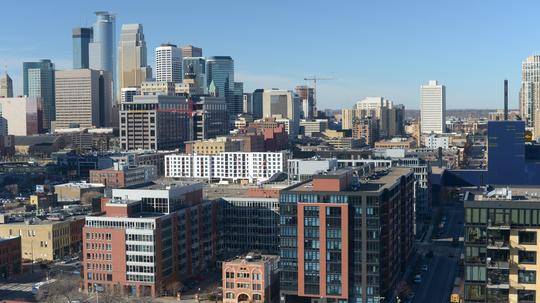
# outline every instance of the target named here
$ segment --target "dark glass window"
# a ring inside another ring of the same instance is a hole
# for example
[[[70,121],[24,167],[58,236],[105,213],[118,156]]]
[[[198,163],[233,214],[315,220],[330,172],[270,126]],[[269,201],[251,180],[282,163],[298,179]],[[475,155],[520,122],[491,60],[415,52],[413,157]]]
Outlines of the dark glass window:
[[[536,244],[536,232],[520,231],[519,234],[519,244]]]
[[[536,282],[536,271],[526,270],[519,270],[518,273],[518,281],[519,283],[530,284],[535,284]]]
[[[519,263],[530,264],[536,264],[536,252],[534,251],[522,251],[520,250],[518,254],[519,258]]]
[[[521,303],[534,303],[536,302],[535,297],[536,297],[535,290],[518,290],[518,302]]]

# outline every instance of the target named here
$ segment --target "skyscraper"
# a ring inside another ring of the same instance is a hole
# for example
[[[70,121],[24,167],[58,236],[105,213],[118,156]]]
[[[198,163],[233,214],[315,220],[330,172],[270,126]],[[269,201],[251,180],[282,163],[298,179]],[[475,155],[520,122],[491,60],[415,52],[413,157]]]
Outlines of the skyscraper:
[[[230,116],[234,114],[235,107],[234,104],[234,60],[229,56],[212,56],[207,59],[206,66],[206,70],[207,82],[209,86],[214,82],[217,96],[224,97],[226,101]]]
[[[296,86],[295,91],[299,96],[302,103],[303,118],[306,119],[311,119],[315,117],[316,117],[317,113],[315,111],[314,89],[305,85],[299,85],[301,86]]]
[[[204,94],[208,92],[208,86],[206,82],[206,62],[205,58],[201,57],[183,57],[182,62],[182,69],[184,73],[183,81],[192,82],[196,89]]]
[[[446,89],[444,85],[439,85],[437,81],[433,80],[430,80],[427,85],[422,85],[420,89],[421,91],[421,133],[445,133],[446,98]]]
[[[9,76],[6,71],[4,76],[0,79],[0,97],[6,98],[10,98],[13,97],[13,87],[12,80]]]
[[[229,112],[229,114],[232,114],[237,115],[243,113],[243,82],[234,82],[234,99],[233,106],[232,108],[228,108]]]
[[[23,94],[30,97],[42,97],[43,115],[43,128],[47,129],[51,129],[51,122],[55,120],[55,67],[51,60],[45,59],[37,62],[23,62]]]
[[[526,127],[533,128],[535,123],[535,119],[537,112],[540,108],[540,55],[533,55],[526,58],[526,59],[522,64],[522,76],[520,92],[520,112],[521,118],[526,122]],[[538,134],[534,135],[538,137]]]
[[[78,69],[74,70],[65,70],[56,72],[56,120],[55,129],[62,129],[74,127],[90,128],[93,127],[109,127],[111,124],[112,100],[111,89],[112,81],[110,72],[87,69]]]
[[[141,83],[151,77],[151,70],[149,66],[147,66],[147,52],[145,38],[144,40],[143,28],[141,24],[124,24],[122,27],[120,39],[118,47],[119,88],[135,87],[139,87]]]
[[[182,56],[183,58],[188,57],[202,57],[202,48],[196,47],[192,45],[184,45],[186,46],[181,46],[181,50]]]
[[[298,95],[289,90],[269,89],[265,89],[263,93],[263,117],[268,118],[275,117],[289,120],[289,134],[294,137],[299,132],[300,114],[300,104]]]
[[[161,81],[168,82],[178,83],[182,82],[182,59],[180,49],[176,45],[172,44],[163,44],[155,49],[155,59],[156,81],[161,82]]]
[[[263,95],[264,89],[257,89],[252,93],[251,106],[253,119],[261,119],[263,116]]]
[[[73,45],[73,68],[76,69],[89,68],[89,45],[93,39],[93,28],[84,28],[78,27],[73,29],[72,33]]]
[[[116,79],[116,58],[114,48],[116,44],[115,33],[115,21],[116,17],[108,12],[104,11],[95,12],[97,18],[96,22],[93,26],[93,42],[89,43],[89,68],[95,70],[102,70],[110,73],[113,81],[112,91],[115,91],[116,85],[115,83]]]

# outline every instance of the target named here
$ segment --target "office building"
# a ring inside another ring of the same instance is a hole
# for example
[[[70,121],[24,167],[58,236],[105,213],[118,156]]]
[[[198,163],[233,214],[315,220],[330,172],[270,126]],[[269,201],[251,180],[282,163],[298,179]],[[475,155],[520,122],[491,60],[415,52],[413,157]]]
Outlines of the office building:
[[[191,126],[190,122],[192,110],[191,105],[185,97],[177,96],[155,95],[148,95],[146,96],[135,96],[133,102],[121,104],[120,115],[120,146],[122,150],[132,150],[136,149],[151,150],[174,150],[182,147],[183,142],[191,139]]]
[[[212,155],[215,155],[224,152],[237,152],[241,151],[241,141],[232,140],[227,137],[218,137],[220,138],[206,140],[190,141],[185,143],[185,150],[186,154]]]
[[[328,120],[326,119],[319,119],[311,120],[301,119],[299,125],[301,130],[300,132],[309,137],[316,135],[321,135],[328,127]]]
[[[252,93],[244,93],[243,96],[242,108],[244,114],[251,114],[252,112]]]
[[[228,108],[230,114],[238,115],[243,113],[243,103],[244,95],[243,86],[243,82],[234,82],[234,99],[233,106],[232,108]]]
[[[352,123],[354,129],[354,120],[369,118],[376,119],[379,132],[379,137],[385,138],[403,135],[404,129],[404,106],[399,104],[395,104],[391,101],[383,97],[368,97],[356,103],[355,109],[346,112],[346,121],[347,127]]]
[[[312,178],[313,175],[322,174],[329,171],[336,169],[338,167],[338,163],[336,159],[289,159],[287,164],[288,174],[288,183],[293,184],[306,181]]]
[[[177,177],[198,178],[210,180],[229,180],[235,182],[246,182],[251,183],[268,181],[275,175],[283,172],[285,168],[285,162],[286,154],[279,152],[224,152],[214,155],[183,154],[169,155],[165,156],[165,177]]]
[[[302,104],[302,117],[305,119],[312,119],[317,117],[317,110],[315,104],[315,95],[314,88],[305,85],[295,86],[295,93],[299,96],[300,100],[299,100]]]
[[[183,183],[181,184],[152,184],[145,187],[130,189],[113,189],[110,198],[104,199],[102,203],[105,214],[101,216],[87,216],[83,231],[84,237],[84,264],[85,268],[84,287],[90,292],[99,287],[106,289],[115,287],[121,294],[154,297],[177,292],[179,284],[202,273],[214,264],[218,255],[217,228],[217,203],[202,201],[202,183]]]
[[[21,242],[21,236],[11,236],[13,237],[0,238],[0,279],[5,279],[9,280],[15,276],[22,273]]]
[[[375,143],[374,147],[378,149],[406,149],[404,150],[412,149],[416,147],[417,147],[416,142],[417,141],[411,138],[404,138],[396,137],[398,138],[393,138],[389,140],[382,140],[375,142]]]
[[[353,138],[359,139],[363,138],[366,144],[373,147],[375,143],[379,140],[379,134],[380,136],[378,120],[374,117],[365,117],[367,118],[354,119],[352,133]]]
[[[246,194],[233,197],[223,197],[220,211],[223,231],[222,239],[224,248],[223,253],[227,255],[234,255],[241,254],[252,251],[256,251],[261,253],[279,255],[279,190],[255,189],[249,189]]]
[[[538,279],[537,267],[538,242],[540,226],[539,216],[540,212],[540,202],[538,194],[540,188],[536,187],[504,187],[495,188],[480,188],[467,192],[464,197],[465,217],[465,249],[464,268],[465,275],[464,302],[538,302],[540,298],[540,283]]]
[[[234,91],[235,93],[234,84],[234,60],[229,56],[213,56],[206,59],[206,71],[207,83],[209,86],[209,94],[212,84],[215,88],[215,95],[224,98],[227,104],[229,116],[232,116],[241,113],[241,107],[239,108],[235,106]]]
[[[130,166],[119,163],[114,163],[113,167],[107,169],[97,170],[90,170],[90,178],[89,176],[90,183],[102,184],[107,188],[126,188],[149,183],[157,179],[157,170],[155,166],[151,165]]]
[[[341,120],[342,118],[341,124],[341,128],[344,130],[349,129],[353,129],[353,124],[354,120],[356,117],[356,109],[342,109],[342,113]]]
[[[182,58],[191,57],[202,57],[203,55],[202,48],[196,47],[192,45],[185,45],[180,47],[181,51]]]
[[[225,101],[222,97],[202,96],[199,97],[195,96],[192,99],[193,112],[192,117],[192,124],[193,128],[191,136],[192,140],[202,140],[209,139],[228,134],[229,129],[227,105]]]
[[[20,236],[21,246],[21,256],[23,260],[31,260],[58,261],[68,256],[80,253],[82,248],[82,228],[84,224],[84,217],[69,217],[64,219],[61,215],[60,217],[54,217],[55,221],[34,219],[29,219],[25,222],[9,222],[0,224],[0,237],[4,238],[16,236]]]
[[[140,91],[140,95],[158,95],[175,96],[175,83],[173,82],[157,81],[146,81],[141,83]]]
[[[445,133],[446,117],[446,89],[444,85],[440,85],[436,80],[430,80],[427,85],[422,85],[420,89],[421,99],[421,133]]]
[[[113,85],[108,89],[112,92],[109,93],[114,99],[116,90],[116,51],[115,53],[116,40],[115,36],[116,30],[115,24],[116,20],[116,16],[105,11],[95,12],[97,19],[93,26],[93,40],[89,44],[89,68],[93,70],[109,72]]]
[[[118,46],[118,55],[119,89],[130,87],[140,87],[142,82],[150,78],[151,78],[151,69],[147,64],[147,54],[146,43],[144,38],[143,27],[141,24],[124,24],[122,26],[120,38]]]
[[[275,255],[262,255],[251,252],[244,256],[238,257],[229,261],[223,262],[222,269],[222,281],[223,303],[252,302],[277,302],[279,299],[279,256]]]
[[[128,88],[121,88],[121,92],[120,101],[122,103],[127,102],[131,102],[133,101],[133,97],[137,95],[141,95],[141,89],[137,87],[130,87]]]
[[[263,93],[263,118],[269,118],[274,117],[278,119],[286,119],[290,121],[283,121],[289,124],[289,128],[288,132],[290,137],[296,137],[299,132],[300,112],[300,104],[298,96],[289,90],[269,89],[265,89]]]
[[[177,89],[176,93],[187,93],[190,95],[203,95],[207,94],[208,90],[206,75],[206,62],[205,58],[201,57],[183,57],[182,64],[182,68],[184,75],[182,83],[184,86],[191,87],[191,91],[184,91]]]
[[[252,93],[251,102],[251,109],[252,109],[251,113],[253,117],[254,120],[261,119],[263,118],[263,96],[264,90],[262,89],[257,89]]]
[[[36,135],[43,132],[42,121],[42,99],[39,97],[17,97],[15,98],[0,98],[0,113],[3,122],[7,124],[7,135],[24,136]]]
[[[0,79],[0,98],[12,98],[13,96],[13,85],[11,77],[5,72],[4,76]]]
[[[76,70],[65,70],[56,72],[56,116],[55,129],[61,129],[77,127],[88,128],[110,127],[112,119],[112,83],[111,74],[106,71],[102,71],[86,69],[78,69]]]
[[[87,69],[90,67],[89,62],[89,45],[93,40],[93,28],[84,28],[78,27],[72,29],[73,49],[73,69]]]
[[[414,218],[413,205],[414,177],[411,169],[405,168],[396,168],[377,170],[370,165],[351,169],[340,169],[324,175],[316,175],[310,180],[289,187],[280,191],[280,243],[281,259],[280,302],[377,302],[378,298],[392,296],[401,278],[400,272],[406,268],[406,263],[412,251],[414,238],[413,233]],[[360,182],[360,178],[369,177],[369,181]]]
[[[526,58],[526,60],[522,62],[522,72],[519,103],[520,115],[525,122],[527,128],[534,128],[536,118],[540,105],[540,55],[533,55]]]
[[[54,192],[56,193],[58,202],[72,203],[81,201],[85,195],[98,195],[103,193],[105,186],[100,183],[74,182],[68,182],[70,183],[58,184],[54,186]],[[90,171],[94,169],[99,169],[100,167],[94,168],[88,170]]]
[[[163,44],[155,49],[155,77],[156,81],[161,82],[165,82],[182,83],[182,58],[180,50],[176,45],[172,44]]]
[[[448,149],[449,147],[449,137],[447,136],[443,136],[432,134],[431,134],[424,137],[424,146],[429,149],[438,149],[439,147],[443,149]]]
[[[258,134],[262,134],[264,137],[264,145],[265,151],[279,151],[283,150],[288,149],[289,145],[289,136],[286,130],[286,126],[282,123],[278,122],[275,118],[266,118],[250,123],[248,131],[254,130],[253,131]]]
[[[37,62],[23,62],[23,95],[30,97],[41,97],[42,101],[43,111],[42,124],[45,129],[51,130],[51,122],[56,120],[55,81],[55,66],[50,60],[45,59]]]

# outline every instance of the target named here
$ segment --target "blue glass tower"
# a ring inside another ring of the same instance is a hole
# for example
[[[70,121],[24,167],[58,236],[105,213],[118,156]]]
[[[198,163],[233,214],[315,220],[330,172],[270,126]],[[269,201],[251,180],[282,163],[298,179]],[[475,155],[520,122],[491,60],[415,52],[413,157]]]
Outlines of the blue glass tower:
[[[113,91],[116,91],[116,59],[115,44],[116,46],[115,37],[115,16],[106,11],[99,11],[95,13],[97,17],[96,23],[93,26],[93,41],[89,45],[89,68],[95,70],[101,70],[110,72],[113,80]]]
[[[234,115],[234,109],[232,113],[231,110],[235,108],[234,88],[234,60],[229,56],[214,56],[208,58],[206,62],[206,68],[207,84],[209,85],[213,82],[216,87],[217,95],[220,97],[224,97],[226,101],[229,115]]]
[[[73,29],[72,33],[73,45],[73,69],[82,69],[89,68],[89,45],[93,39],[93,32],[92,28],[82,28],[78,27]]]
[[[30,97],[42,97],[43,115],[43,127],[50,130],[51,122],[55,120],[55,75],[54,64],[48,59],[44,59],[38,62],[23,62],[23,94]]]

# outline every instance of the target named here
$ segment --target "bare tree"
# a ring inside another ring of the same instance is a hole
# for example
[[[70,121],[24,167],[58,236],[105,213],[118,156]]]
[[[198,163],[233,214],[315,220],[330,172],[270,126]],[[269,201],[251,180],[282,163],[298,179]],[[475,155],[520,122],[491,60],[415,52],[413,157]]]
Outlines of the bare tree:
[[[76,276],[60,275],[55,278],[56,281],[48,284],[42,288],[38,294],[38,298],[39,302],[55,303],[58,302],[67,302],[78,301],[82,302],[87,299],[87,295],[80,290],[82,283],[82,279]]]
[[[80,199],[81,201],[81,205],[92,205],[92,203],[93,199],[102,197],[103,195],[104,194],[94,191],[90,191],[82,194]]]

